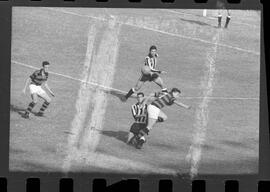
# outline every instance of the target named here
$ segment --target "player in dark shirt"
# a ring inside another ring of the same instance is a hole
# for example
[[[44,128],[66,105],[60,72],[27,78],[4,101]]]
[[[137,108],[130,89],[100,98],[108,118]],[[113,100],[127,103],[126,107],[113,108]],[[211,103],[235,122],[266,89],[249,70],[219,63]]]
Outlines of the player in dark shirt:
[[[174,104],[183,107],[190,110],[190,106],[184,104],[176,100],[180,97],[181,90],[174,88],[169,92],[167,93],[163,93],[165,92],[151,94],[148,98],[148,103],[150,100],[150,103],[147,108],[148,116],[148,120],[147,127],[141,130],[140,131],[138,137],[137,145],[136,147],[140,149],[145,141],[146,141],[145,137],[146,133],[148,136],[149,131],[152,129],[156,122],[164,122],[167,118],[167,116],[161,109],[167,106],[170,106]]]
[[[48,77],[49,73],[48,75],[49,62],[45,61],[42,63],[42,67],[40,70],[36,70],[27,80],[25,84],[23,91],[24,95],[26,93],[26,89],[29,85],[30,94],[31,94],[32,101],[28,106],[27,110],[25,112],[22,116],[22,117],[27,118],[29,118],[29,115],[32,110],[37,103],[38,101],[38,97],[42,98],[44,101],[44,102],[38,113],[35,115],[39,116],[43,116],[44,114],[44,112],[50,103],[51,101],[51,99],[43,89],[41,86],[44,84],[44,85],[51,95],[54,96],[54,94],[49,87],[47,83]]]

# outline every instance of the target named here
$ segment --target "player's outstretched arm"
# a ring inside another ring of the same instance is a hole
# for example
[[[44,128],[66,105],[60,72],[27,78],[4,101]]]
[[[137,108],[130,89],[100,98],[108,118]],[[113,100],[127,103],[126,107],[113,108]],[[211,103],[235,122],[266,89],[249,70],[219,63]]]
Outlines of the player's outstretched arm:
[[[55,96],[53,92],[51,90],[47,83],[46,81],[44,85],[46,88],[50,93],[53,97]]]
[[[25,85],[23,89],[23,93],[25,94],[27,86],[28,86],[30,82],[30,78],[27,78],[26,83],[25,81]]]
[[[174,101],[175,104],[181,107],[183,107],[187,109],[190,109],[192,107],[190,106],[189,106],[178,101]]]

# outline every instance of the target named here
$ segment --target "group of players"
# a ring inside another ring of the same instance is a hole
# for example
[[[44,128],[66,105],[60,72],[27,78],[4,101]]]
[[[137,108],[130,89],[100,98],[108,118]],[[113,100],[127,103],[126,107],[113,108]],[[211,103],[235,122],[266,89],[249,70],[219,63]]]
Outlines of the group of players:
[[[130,89],[128,93],[124,96],[122,100],[125,101],[135,92],[139,91],[142,85],[147,81],[156,83],[162,90],[159,92],[152,93],[148,96],[145,96],[143,92],[137,92],[137,103],[132,105],[131,110],[135,121],[132,125],[128,136],[127,143],[134,146],[140,150],[146,141],[146,137],[152,129],[156,123],[160,122],[164,122],[167,118],[167,116],[161,109],[167,106],[171,106],[173,104],[189,109],[191,107],[176,100],[179,98],[181,91],[177,88],[173,88],[169,90],[165,87],[162,78],[158,75],[166,72],[156,69],[158,56],[157,51],[157,47],[153,45],[149,48],[149,53],[145,59],[144,65],[141,71],[141,75],[136,84],[134,88]]]
[[[157,122],[164,122],[167,118],[166,114],[160,109],[164,108],[166,106],[170,106],[173,104],[189,109],[190,107],[176,100],[179,98],[181,92],[178,88],[173,88],[169,90],[164,86],[164,82],[159,75],[166,72],[157,69],[157,47],[153,45],[150,48],[143,67],[142,66],[141,75],[134,88],[130,89],[127,94],[120,99],[124,102],[132,95],[137,92],[137,98],[138,102],[132,105],[132,114],[135,121],[132,125],[128,136],[127,143],[134,146],[139,149],[141,148],[146,141],[146,137]],[[29,88],[32,100],[29,104],[26,110],[21,116],[29,120],[29,116],[33,109],[36,105],[38,101],[38,97],[42,98],[44,101],[38,113],[34,114],[37,116],[44,116],[44,112],[50,104],[51,99],[41,86],[44,85],[53,98],[54,94],[49,87],[47,82],[48,76],[48,70],[50,63],[47,61],[43,61],[41,70],[36,70],[26,81],[23,91],[25,94],[27,86]],[[147,81],[156,83],[161,89],[161,91],[145,96],[143,92],[138,92],[142,85]]]

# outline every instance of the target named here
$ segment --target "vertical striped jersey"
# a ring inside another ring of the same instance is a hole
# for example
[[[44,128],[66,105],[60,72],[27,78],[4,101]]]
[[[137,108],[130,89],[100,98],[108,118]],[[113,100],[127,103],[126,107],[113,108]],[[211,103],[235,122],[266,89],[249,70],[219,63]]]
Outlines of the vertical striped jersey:
[[[145,59],[145,65],[150,67],[151,70],[155,70],[156,69],[157,61],[157,57],[155,56],[156,57],[151,57],[148,55]]]
[[[141,105],[143,104],[135,103],[137,104],[133,104],[131,108],[132,114],[134,118],[136,123],[146,123],[147,121],[147,105],[145,104]]]
[[[166,106],[169,106],[173,104],[176,99],[175,99],[171,93],[163,93],[152,102],[151,105],[153,105],[159,108],[160,109]]]
[[[39,86],[46,81],[47,81],[48,77],[48,72],[46,72],[42,69],[38,70],[37,70],[30,76],[31,82],[31,83]]]

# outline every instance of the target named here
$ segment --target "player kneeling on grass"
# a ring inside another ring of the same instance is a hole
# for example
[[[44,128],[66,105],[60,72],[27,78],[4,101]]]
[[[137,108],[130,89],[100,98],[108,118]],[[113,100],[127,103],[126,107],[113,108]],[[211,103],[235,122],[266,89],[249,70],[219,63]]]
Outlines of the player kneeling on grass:
[[[151,102],[147,107],[148,117],[147,127],[146,127],[139,132],[138,139],[136,147],[140,149],[145,142],[146,140],[144,135],[148,135],[150,130],[152,129],[156,122],[164,122],[167,118],[166,114],[162,111],[160,110],[164,107],[167,106],[171,106],[172,104],[176,104],[187,109],[190,109],[190,106],[184,104],[176,100],[180,97],[181,90],[174,88],[169,92],[167,93],[156,94],[158,93],[152,94],[150,95],[147,100]]]
[[[22,117],[27,118],[29,118],[29,115],[32,110],[37,103],[38,101],[38,97],[42,98],[44,101],[44,102],[38,113],[35,115],[39,116],[43,116],[44,114],[45,109],[47,108],[51,101],[51,99],[47,94],[42,88],[41,85],[44,83],[45,86],[52,96],[54,96],[54,94],[50,89],[47,83],[48,75],[49,62],[45,61],[42,63],[42,67],[41,69],[34,72],[27,80],[24,87],[23,92],[25,94],[27,86],[29,85],[30,94],[31,94],[32,101],[28,106],[27,110],[26,111],[22,116]]]
[[[167,92],[167,88],[164,85],[163,81],[159,75],[159,74],[164,73],[166,72],[159,70],[156,69],[157,61],[157,55],[158,57],[157,51],[157,47],[154,45],[152,45],[149,50],[149,54],[148,55],[145,59],[145,65],[142,67],[141,72],[141,76],[137,82],[134,88],[130,89],[128,93],[126,94],[122,100],[125,101],[135,92],[139,90],[146,81],[154,82],[161,88],[163,92]]]
[[[131,110],[133,117],[135,121],[132,125],[128,136],[127,144],[136,145],[137,138],[140,130],[146,128],[147,124],[147,105],[144,101],[144,93],[140,92],[138,93],[137,94],[137,100],[138,102],[132,105]]]

